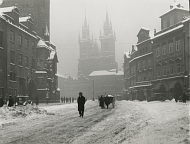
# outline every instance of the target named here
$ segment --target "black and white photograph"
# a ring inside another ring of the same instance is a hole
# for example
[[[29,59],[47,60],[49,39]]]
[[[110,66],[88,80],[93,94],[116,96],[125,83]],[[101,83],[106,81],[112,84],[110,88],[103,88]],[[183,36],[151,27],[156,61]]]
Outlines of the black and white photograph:
[[[190,144],[190,0],[0,0],[0,144]]]

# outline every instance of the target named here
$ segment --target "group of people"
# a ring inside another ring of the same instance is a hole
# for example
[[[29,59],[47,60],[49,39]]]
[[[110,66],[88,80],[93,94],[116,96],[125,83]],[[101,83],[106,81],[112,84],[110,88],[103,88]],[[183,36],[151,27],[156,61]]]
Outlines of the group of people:
[[[186,97],[188,97],[186,93],[184,91],[183,95],[179,96],[181,97],[176,96],[175,99],[176,104],[178,101],[182,101],[183,103],[187,103],[186,102],[188,98]]]
[[[73,103],[75,99],[74,97],[68,97],[70,98],[66,97],[61,97],[61,102],[64,103],[69,103],[67,102]]]
[[[8,100],[5,99],[4,101],[2,97],[0,97],[0,107],[1,107],[5,104],[10,107],[12,107],[14,105],[14,101],[12,97],[13,96],[9,96]]]

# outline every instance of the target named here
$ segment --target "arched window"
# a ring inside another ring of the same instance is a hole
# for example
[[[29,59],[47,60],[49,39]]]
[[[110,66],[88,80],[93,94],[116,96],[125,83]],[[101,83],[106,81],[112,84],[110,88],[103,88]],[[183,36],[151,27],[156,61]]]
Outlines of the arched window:
[[[181,72],[181,63],[179,61],[176,65],[176,72],[179,73]]]
[[[170,63],[169,69],[170,75],[174,74],[174,64],[172,63]]]
[[[157,67],[156,71],[157,69],[157,77],[160,77],[161,75],[161,67],[159,67],[161,66]]]
[[[163,76],[166,76],[167,74],[167,69],[166,65],[163,65]]]

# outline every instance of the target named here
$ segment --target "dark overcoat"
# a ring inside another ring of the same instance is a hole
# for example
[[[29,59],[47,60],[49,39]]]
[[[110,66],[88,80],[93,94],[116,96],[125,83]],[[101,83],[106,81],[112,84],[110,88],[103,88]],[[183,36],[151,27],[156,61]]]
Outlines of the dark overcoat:
[[[84,111],[85,97],[83,96],[80,97],[80,95],[77,100],[78,106],[78,111]]]

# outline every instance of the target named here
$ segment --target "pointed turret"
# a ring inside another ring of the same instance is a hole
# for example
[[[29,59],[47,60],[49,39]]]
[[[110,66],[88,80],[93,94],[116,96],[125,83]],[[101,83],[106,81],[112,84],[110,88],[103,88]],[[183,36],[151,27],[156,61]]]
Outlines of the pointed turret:
[[[90,39],[90,33],[89,28],[89,24],[87,24],[86,13],[85,11],[85,15],[84,24],[82,28],[82,39]]]
[[[46,21],[46,27],[45,31],[44,36],[45,41],[49,41],[49,36],[50,36],[47,23]]]
[[[84,24],[84,28],[85,28],[89,27],[87,25],[86,14],[85,15]]]
[[[112,28],[112,24],[110,19],[109,21],[108,13],[106,9],[106,20],[105,20],[103,28],[104,32],[104,36],[109,36],[113,35]]]

